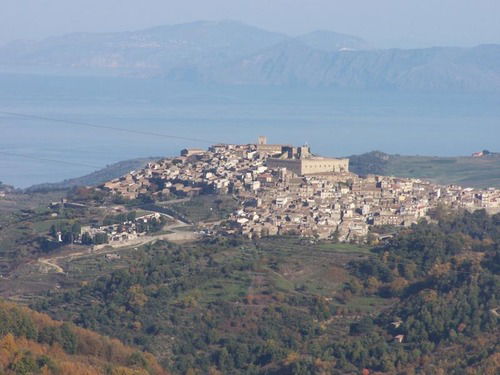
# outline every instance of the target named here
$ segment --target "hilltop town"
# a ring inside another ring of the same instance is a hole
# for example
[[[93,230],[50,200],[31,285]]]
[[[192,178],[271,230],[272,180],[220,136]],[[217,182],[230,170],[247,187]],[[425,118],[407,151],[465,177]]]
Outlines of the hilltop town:
[[[500,210],[500,190],[445,186],[417,179],[352,173],[351,159],[317,156],[309,146],[270,144],[262,136],[255,144],[220,144],[204,149],[183,149],[179,156],[158,160],[96,187],[84,186],[68,190],[29,194],[8,190],[0,202],[0,296],[31,305],[64,321],[91,322],[96,330],[137,343],[137,350],[147,348],[177,373],[208,373],[219,365],[220,373],[243,374],[279,369],[273,373],[292,373],[288,358],[309,363],[303,358],[323,358],[310,373],[354,373],[357,368],[376,373],[408,372],[434,355],[432,364],[449,363],[448,374],[467,354],[481,359],[484,346],[495,348],[498,316],[498,277],[496,273],[500,234],[500,215],[489,216],[479,208],[493,213]],[[499,367],[487,358],[476,373],[495,373],[482,369]],[[339,343],[331,357],[332,338]],[[215,359],[222,354],[230,360],[223,363]],[[185,358],[201,358],[200,362],[184,362]],[[245,362],[240,362],[240,353],[246,353]],[[281,354],[275,359],[270,359],[278,350]],[[460,312],[471,311],[465,319]],[[456,353],[450,362],[446,355]]]
[[[455,185],[444,186],[417,179],[371,175],[359,176],[349,171],[349,160],[315,156],[308,145],[298,147],[280,144],[268,144],[265,137],[259,137],[257,144],[220,144],[211,146],[208,150],[198,149],[184,149],[179,156],[150,163],[144,168],[103,184],[101,188],[130,200],[148,196],[155,200],[167,200],[173,197],[188,197],[203,194],[231,194],[239,203],[240,207],[214,229],[217,233],[243,235],[250,238],[289,234],[322,239],[335,238],[341,241],[358,241],[366,238],[371,227],[387,225],[394,226],[409,226],[428,216],[430,209],[440,206],[468,210],[485,209],[492,213],[500,211],[500,190],[463,188]]]

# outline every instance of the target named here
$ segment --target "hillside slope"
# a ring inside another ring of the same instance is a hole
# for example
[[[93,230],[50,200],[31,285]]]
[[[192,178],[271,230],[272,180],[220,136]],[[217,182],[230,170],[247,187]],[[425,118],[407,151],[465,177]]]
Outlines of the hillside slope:
[[[148,158],[139,158],[122,161],[109,165],[104,168],[83,176],[66,180],[56,183],[47,183],[34,185],[26,189],[26,192],[30,193],[43,191],[68,189],[77,186],[96,186],[112,179],[117,178],[133,170],[142,168],[149,162],[160,159],[160,157],[152,157]]]
[[[326,30],[317,30],[297,37],[298,40],[313,48],[330,52],[333,52],[341,50],[365,50],[370,48],[369,44],[361,38],[349,35],[334,32]]]
[[[500,45],[484,45],[472,48],[461,48],[441,47],[407,50],[396,49],[380,50],[326,52],[311,48],[305,44],[297,41],[285,41],[215,71],[215,80],[229,83],[271,85],[292,85],[297,86],[384,89],[437,90],[500,90],[500,66],[494,62],[500,60]]]
[[[350,156],[350,170],[360,175],[373,174],[388,175],[404,177],[422,178],[428,180],[441,184],[456,184],[467,187],[479,187],[483,188],[492,187],[500,187],[500,154],[492,154],[481,158],[467,157],[449,157],[415,156],[390,155],[382,152],[375,151],[366,154]]]
[[[101,374],[122,375],[156,375],[167,374],[161,368],[152,355],[138,351],[124,345],[116,339],[110,339],[73,325],[52,320],[48,316],[14,304],[0,301],[0,374],[60,374],[83,375]]]
[[[196,70],[202,67],[234,59],[270,46],[287,38],[282,34],[270,32],[234,21],[199,21],[190,23],[160,26],[131,32],[101,33],[75,33],[46,39],[39,42],[14,42],[0,49],[0,64],[10,65],[14,64],[42,66],[52,66],[103,69],[110,73],[119,72],[129,74],[177,76],[177,78],[196,79]]]
[[[35,307],[52,315],[142,346],[157,355],[172,372],[178,374],[273,374],[360,374],[366,368],[368,373],[399,374],[495,374],[499,359],[498,316],[500,215],[489,216],[483,211],[455,215],[443,211],[435,213],[436,223],[423,222],[401,231],[392,239],[372,249],[364,246],[326,242],[312,242],[296,237],[271,237],[253,241],[236,238],[209,238],[202,242],[178,245],[159,241],[121,255],[129,267],[110,270],[104,276],[90,280],[84,287],[56,292]],[[86,269],[80,261],[78,270]]]

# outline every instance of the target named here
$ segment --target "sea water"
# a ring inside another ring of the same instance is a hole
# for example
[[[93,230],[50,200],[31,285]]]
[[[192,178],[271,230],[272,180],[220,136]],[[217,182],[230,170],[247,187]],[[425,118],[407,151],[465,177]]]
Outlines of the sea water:
[[[500,93],[437,93],[327,89],[199,85],[174,83],[159,79],[51,75],[18,73],[0,73],[0,111],[30,115],[38,118],[23,117],[0,113],[0,181],[20,187],[46,182],[54,182],[83,175],[117,161],[146,156],[173,156],[186,147],[208,147],[212,142],[251,143],[260,135],[267,135],[269,143],[309,144],[314,153],[329,156],[344,156],[376,150],[392,153],[448,156],[453,155],[466,155],[485,149],[500,151]],[[130,130],[132,132],[80,125],[73,122]],[[175,139],[168,136],[194,138],[190,140]],[[139,134],[134,131],[164,135]]]

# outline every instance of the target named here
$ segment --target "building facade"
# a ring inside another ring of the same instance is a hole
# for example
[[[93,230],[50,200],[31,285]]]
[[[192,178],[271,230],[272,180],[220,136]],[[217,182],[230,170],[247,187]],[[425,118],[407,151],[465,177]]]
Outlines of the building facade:
[[[285,168],[299,176],[329,173],[345,173],[349,171],[349,159],[340,159],[310,156],[312,157],[301,159],[293,159],[267,158],[267,166],[270,168]]]

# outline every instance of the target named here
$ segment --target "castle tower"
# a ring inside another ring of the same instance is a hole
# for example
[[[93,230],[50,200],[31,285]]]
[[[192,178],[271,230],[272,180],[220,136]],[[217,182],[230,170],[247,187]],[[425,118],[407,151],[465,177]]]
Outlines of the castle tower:
[[[259,136],[258,139],[258,145],[266,145],[267,143],[267,137],[265,136]]]
[[[298,155],[299,159],[305,159],[312,155],[310,153],[310,147],[307,145],[305,145],[298,148]]]

